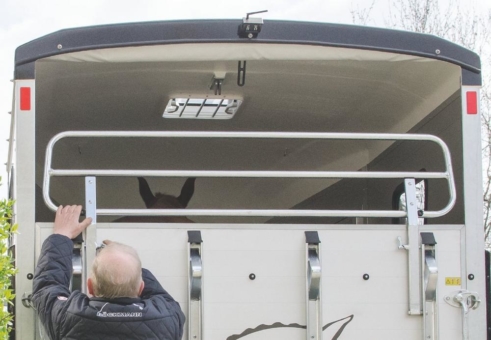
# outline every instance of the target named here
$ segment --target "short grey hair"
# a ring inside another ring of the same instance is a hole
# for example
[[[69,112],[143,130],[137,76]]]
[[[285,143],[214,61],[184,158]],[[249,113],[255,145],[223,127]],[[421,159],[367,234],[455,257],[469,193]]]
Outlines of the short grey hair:
[[[139,292],[140,285],[142,281],[142,271],[140,259],[135,249],[127,245],[115,242],[112,242],[100,250],[99,254],[95,258],[92,267],[91,277],[93,286],[93,292],[96,297],[112,298],[127,297],[137,297]],[[117,265],[108,257],[112,255],[118,257],[125,262],[123,267]]]

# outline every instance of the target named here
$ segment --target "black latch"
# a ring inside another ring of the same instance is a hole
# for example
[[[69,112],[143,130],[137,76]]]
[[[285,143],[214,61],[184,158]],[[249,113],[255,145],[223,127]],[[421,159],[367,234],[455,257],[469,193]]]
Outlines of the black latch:
[[[264,13],[268,11],[266,10],[263,11],[253,12],[247,14],[246,18],[243,18],[243,23],[239,25],[238,30],[238,36],[241,38],[250,38],[248,39],[256,38],[261,31],[263,23],[263,18],[249,18],[249,16],[253,14]]]

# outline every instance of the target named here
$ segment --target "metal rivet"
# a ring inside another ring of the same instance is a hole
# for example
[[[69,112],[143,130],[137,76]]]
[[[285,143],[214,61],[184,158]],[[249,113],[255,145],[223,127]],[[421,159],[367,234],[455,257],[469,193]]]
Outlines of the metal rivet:
[[[34,279],[33,278],[33,274],[32,273],[28,273],[27,275],[27,279],[30,280]]]
[[[469,274],[468,277],[469,280],[474,280],[475,276],[473,274]]]
[[[57,47],[60,51],[63,47],[62,44],[58,44]]]
[[[248,36],[249,39],[252,39],[253,38],[253,34],[251,33],[249,33]]]
[[[370,278],[369,274],[364,274],[363,277],[364,280],[369,280],[369,276]]]
[[[439,49],[436,49],[435,52],[438,56],[441,52]]]
[[[249,275],[249,279],[251,280],[255,280],[256,276],[254,273],[252,273]]]

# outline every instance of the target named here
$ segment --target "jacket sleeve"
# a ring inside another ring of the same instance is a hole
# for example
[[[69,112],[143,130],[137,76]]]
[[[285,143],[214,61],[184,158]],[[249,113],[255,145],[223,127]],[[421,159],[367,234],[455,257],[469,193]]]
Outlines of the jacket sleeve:
[[[59,331],[65,313],[61,313],[66,306],[66,298],[70,296],[69,286],[72,269],[72,260],[73,242],[67,237],[62,235],[52,234],[44,242],[35,272],[33,283],[33,287],[32,302],[43,325],[50,339],[54,340],[58,338]]]
[[[174,300],[172,296],[164,289],[155,277],[150,271],[146,269],[142,269],[142,278],[145,285],[141,295],[142,299],[163,300],[166,306],[166,308],[172,315],[174,323],[174,327],[176,332],[175,339],[181,339],[183,334],[183,328],[185,321],[185,317],[182,311],[178,302]]]

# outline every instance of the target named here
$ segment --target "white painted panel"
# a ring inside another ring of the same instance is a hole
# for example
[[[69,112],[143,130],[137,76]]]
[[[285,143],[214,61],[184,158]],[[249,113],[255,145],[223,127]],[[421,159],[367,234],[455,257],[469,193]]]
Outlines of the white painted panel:
[[[275,226],[268,230],[252,229],[235,229],[224,226],[201,226],[197,224],[193,230],[201,230],[203,241],[204,291],[204,338],[222,340],[264,340],[303,339],[305,335],[305,236],[303,227],[279,229]],[[321,242],[323,317],[323,339],[332,339],[338,331],[342,332],[339,339],[366,339],[371,340],[388,339],[421,340],[422,317],[407,315],[407,253],[397,247],[396,236],[406,237],[401,229],[360,229],[359,225],[342,229],[337,226],[322,226],[319,235]],[[187,228],[161,225],[127,224],[123,227],[113,224],[98,224],[97,240],[109,239],[129,244],[137,248],[145,267],[151,270],[187,313]],[[456,340],[461,338],[461,310],[444,303],[444,293],[459,290],[460,286],[445,286],[444,277],[460,276],[460,229],[444,230],[438,228],[435,232],[440,279],[438,283],[441,339]],[[38,224],[38,233],[40,242],[51,233],[51,224]],[[363,280],[363,274],[370,274],[369,280]],[[257,275],[253,281],[249,277],[251,273]],[[38,243],[36,253],[41,248]]]

